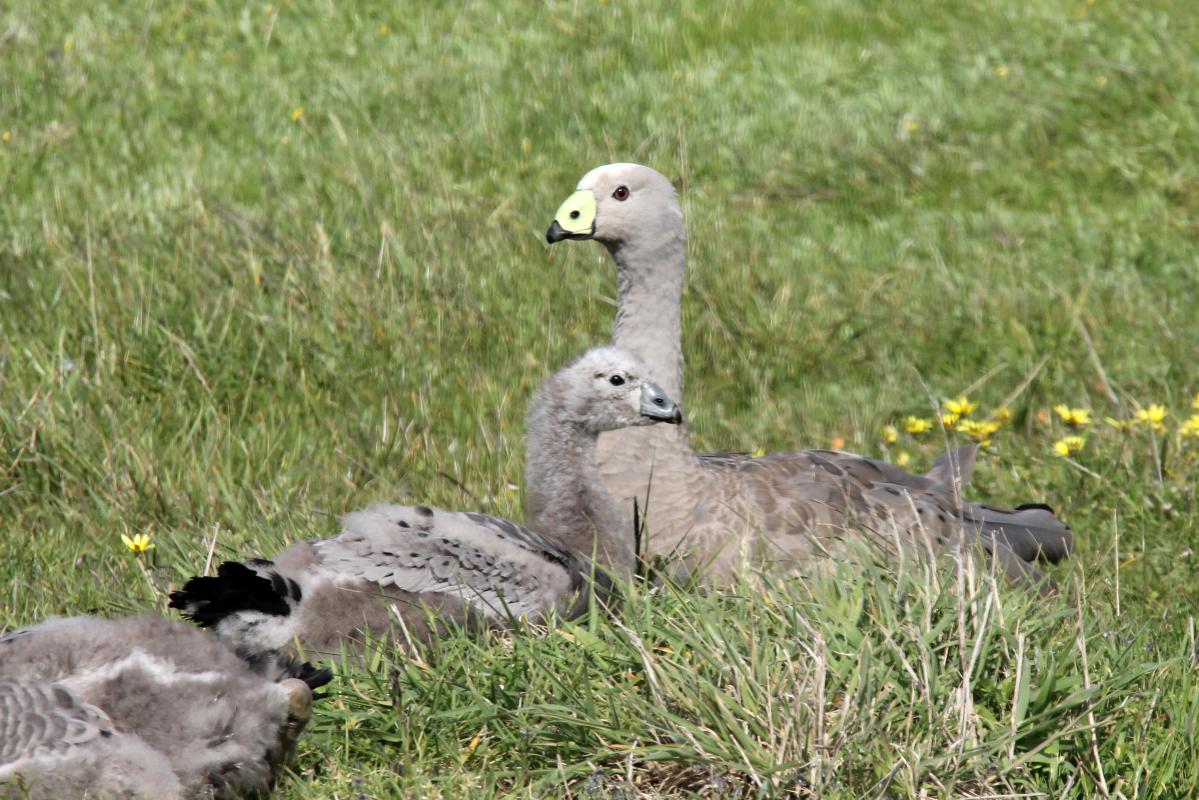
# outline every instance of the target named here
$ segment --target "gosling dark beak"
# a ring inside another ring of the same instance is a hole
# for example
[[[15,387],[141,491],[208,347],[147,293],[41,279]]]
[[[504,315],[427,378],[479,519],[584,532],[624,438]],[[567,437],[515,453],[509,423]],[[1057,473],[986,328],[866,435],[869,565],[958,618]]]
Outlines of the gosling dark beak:
[[[680,424],[682,420],[681,408],[658,386],[650,382],[644,382],[642,386],[640,413],[645,417],[670,424]]]

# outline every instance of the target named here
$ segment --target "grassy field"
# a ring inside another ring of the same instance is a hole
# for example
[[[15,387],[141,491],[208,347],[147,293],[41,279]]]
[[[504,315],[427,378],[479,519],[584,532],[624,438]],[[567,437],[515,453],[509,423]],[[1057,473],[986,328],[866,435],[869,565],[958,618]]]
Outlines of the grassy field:
[[[930,465],[946,437],[903,433],[901,421],[967,391],[981,419],[1002,405],[1013,413],[979,464],[973,490],[982,500],[1050,502],[1079,533],[1078,557],[1056,573],[1062,596],[1047,603],[983,582],[882,567],[802,586],[767,578],[718,595],[636,588],[624,609],[536,636],[448,640],[415,657],[382,654],[366,669],[348,666],[308,733],[282,797],[943,797],[976,796],[1179,797],[1199,791],[1199,678],[1195,678],[1199,438],[1183,436],[1199,385],[1199,5],[1165,0],[1013,0],[1002,2],[489,2],[455,3],[16,0],[0,9],[0,630],[57,614],[164,609],[168,590],[201,569],[214,536],[217,557],[270,554],[292,540],[335,533],[337,515],[376,500],[410,500],[521,517],[523,404],[545,373],[611,333],[615,275],[598,245],[544,245],[550,216],[588,168],[616,159],[648,162],[676,180],[687,211],[691,270],[684,310],[689,416],[698,445],[711,450],[830,446]],[[1060,403],[1090,411],[1092,423],[1071,431],[1051,409]],[[1073,432],[1086,438],[1083,450],[1062,458],[1052,445]],[[149,534],[156,548],[137,558],[120,535]],[[1135,418],[1155,403],[1169,411],[1158,427]]]

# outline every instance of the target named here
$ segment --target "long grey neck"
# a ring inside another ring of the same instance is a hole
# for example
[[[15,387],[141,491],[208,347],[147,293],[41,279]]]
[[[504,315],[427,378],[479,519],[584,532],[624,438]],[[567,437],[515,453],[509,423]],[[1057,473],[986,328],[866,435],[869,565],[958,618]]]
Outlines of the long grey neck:
[[[528,519],[529,526],[571,552],[590,558],[594,553],[599,564],[617,576],[627,579],[632,576],[635,562],[635,546],[632,526],[625,521],[605,486],[596,464],[596,436],[543,406],[534,410],[529,419],[526,476]]]
[[[680,214],[676,230],[660,231],[653,237],[640,237],[633,241],[609,245],[609,250],[618,267],[619,301],[612,343],[636,356],[643,361],[656,382],[681,406],[683,395],[683,359],[681,347],[681,299],[685,281],[686,263],[685,235]]]

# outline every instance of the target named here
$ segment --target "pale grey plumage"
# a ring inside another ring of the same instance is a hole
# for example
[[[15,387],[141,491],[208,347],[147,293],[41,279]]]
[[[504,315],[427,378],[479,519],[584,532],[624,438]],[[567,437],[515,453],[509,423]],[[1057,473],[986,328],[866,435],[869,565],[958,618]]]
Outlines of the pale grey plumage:
[[[671,429],[623,430],[601,435],[598,453],[600,470],[610,491],[629,509],[636,498],[647,513],[649,553],[672,558],[683,573],[701,569],[709,581],[723,582],[746,560],[777,562],[803,573],[825,556],[841,557],[849,544],[862,538],[919,552],[978,540],[1010,576],[1023,582],[1038,582],[1043,576],[1032,564],[1038,557],[1058,561],[1072,549],[1073,535],[1044,505],[999,510],[965,500],[960,494],[973,466],[973,447],[946,456],[928,476],[917,476],[884,462],[840,452],[810,450],[759,457],[694,454],[684,426]],[[684,219],[672,184],[658,172],[637,164],[610,164],[588,172],[555,218],[547,237],[552,243],[565,238],[594,238],[606,246],[618,268],[619,300],[612,344],[638,356],[680,403],[683,383],[680,308],[686,269]]]
[[[57,618],[0,637],[0,797],[188,798],[199,794],[220,799],[268,790],[278,769],[285,764],[311,711],[312,694],[307,685],[269,664],[256,671],[217,639],[184,624],[154,616],[115,620],[87,617]]]
[[[272,652],[299,640],[311,651],[336,652],[370,634],[377,637],[399,629],[400,638],[427,639],[451,624],[502,626],[519,617],[539,618],[551,613],[568,616],[578,613],[593,582],[604,593],[612,586],[608,573],[631,575],[634,556],[631,531],[606,490],[595,464],[595,440],[600,431],[678,419],[678,412],[668,397],[646,379],[642,366],[630,356],[610,347],[589,351],[544,382],[530,406],[528,425],[528,462],[529,528],[485,514],[453,512],[421,506],[378,505],[345,516],[342,533],[329,539],[297,544],[271,561],[222,564],[217,577],[194,578],[171,598],[172,606],[247,652]]]

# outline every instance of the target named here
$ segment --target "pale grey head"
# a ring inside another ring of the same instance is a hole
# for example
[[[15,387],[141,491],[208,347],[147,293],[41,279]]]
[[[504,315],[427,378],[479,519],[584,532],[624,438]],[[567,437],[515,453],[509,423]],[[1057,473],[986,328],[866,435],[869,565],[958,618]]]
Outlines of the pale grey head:
[[[613,163],[593,169],[580,180],[575,192],[560,207],[546,235],[551,244],[567,239],[594,239],[612,247],[618,247],[633,239],[650,238],[681,229],[682,213],[674,187],[666,177],[652,168],[632,163]]]
[[[614,347],[600,347],[587,351],[547,380],[543,390],[553,396],[560,421],[575,425],[592,434],[628,427],[648,425],[660,422],[678,424],[682,418],[679,406],[665,391],[648,378],[645,368],[635,357]]]
[[[551,244],[567,239],[594,239],[606,246],[618,269],[619,302],[611,343],[641,359],[654,377],[677,402],[682,403],[681,299],[686,273],[686,237],[682,211],[674,188],[667,178],[650,167],[628,163],[616,163],[595,168],[582,177],[575,192],[561,205],[545,237]],[[675,439],[679,433],[660,429],[655,431],[631,431],[614,436]]]

